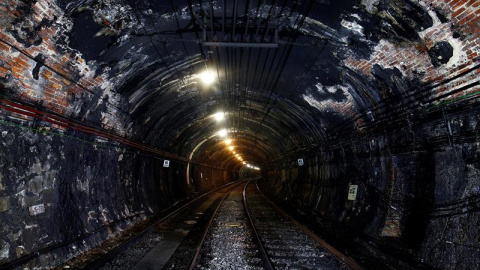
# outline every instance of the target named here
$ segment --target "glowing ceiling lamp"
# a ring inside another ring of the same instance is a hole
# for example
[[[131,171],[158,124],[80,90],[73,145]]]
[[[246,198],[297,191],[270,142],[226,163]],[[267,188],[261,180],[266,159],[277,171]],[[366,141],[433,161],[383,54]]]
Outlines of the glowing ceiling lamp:
[[[234,150],[234,146],[229,146],[228,149],[232,151]]]
[[[225,144],[230,145],[232,142],[232,140],[230,139],[226,139],[225,142]]]
[[[199,76],[204,84],[206,85],[210,85],[211,84],[215,81],[215,77],[213,73],[207,70],[199,74]]]
[[[223,112],[218,112],[214,114],[213,117],[214,117],[216,121],[221,121],[225,119],[225,113]]]
[[[225,137],[229,134],[228,133],[226,129],[222,129],[218,131],[217,134],[218,136]]]

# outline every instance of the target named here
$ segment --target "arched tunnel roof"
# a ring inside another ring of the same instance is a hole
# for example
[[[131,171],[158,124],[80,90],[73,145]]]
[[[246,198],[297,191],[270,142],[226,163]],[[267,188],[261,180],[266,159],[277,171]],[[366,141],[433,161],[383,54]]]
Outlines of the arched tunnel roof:
[[[468,47],[460,41],[468,39],[469,29],[451,27],[441,6],[428,5],[426,1],[397,0],[393,1],[365,0],[332,1],[328,0],[210,1],[83,0],[69,1],[59,0],[54,19],[40,21],[38,29],[18,21],[4,22],[12,25],[9,36],[2,37],[5,42],[22,44],[28,49],[41,35],[27,36],[49,24],[58,26],[54,42],[56,51],[43,51],[35,55],[26,55],[62,74],[49,59],[49,54],[65,54],[77,59],[77,64],[72,68],[77,76],[67,77],[90,90],[86,95],[99,96],[89,103],[77,93],[65,115],[86,118],[88,108],[97,108],[102,102],[107,113],[99,116],[104,127],[118,130],[133,140],[185,158],[229,169],[239,168],[240,160],[234,156],[217,132],[226,129],[237,153],[247,162],[260,165],[291,152],[329,145],[333,139],[346,138],[394,125],[396,119],[405,116],[407,110],[414,111],[446,99],[442,85],[431,83],[465,63]],[[211,86],[201,82],[201,72],[210,71],[215,79]],[[84,82],[84,78],[96,79],[99,85],[89,88]],[[219,112],[225,113],[225,120],[218,122],[211,116]],[[441,29],[442,35],[431,34],[434,29]],[[30,7],[18,2],[16,9]],[[371,124],[383,120],[381,127]]]

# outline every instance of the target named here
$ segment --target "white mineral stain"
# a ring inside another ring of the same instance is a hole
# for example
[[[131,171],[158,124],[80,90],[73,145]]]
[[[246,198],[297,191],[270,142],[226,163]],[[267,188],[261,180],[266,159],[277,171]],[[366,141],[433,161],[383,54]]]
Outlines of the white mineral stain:
[[[311,106],[321,111],[333,111],[342,114],[346,114],[346,108],[353,106],[353,97],[350,93],[350,86],[346,85],[329,86],[325,87],[322,84],[318,83],[315,86],[319,92],[335,93],[340,89],[346,97],[346,100],[339,102],[333,101],[329,99],[325,100],[318,100],[314,98],[312,94],[308,93],[302,95],[303,99]]]
[[[25,228],[26,230],[36,228],[38,227],[38,224],[32,224],[30,225],[26,225]]]
[[[370,13],[376,13],[377,11],[376,5],[381,1],[379,0],[362,0],[361,4],[364,6],[365,6],[366,10]]]
[[[364,28],[362,26],[355,22],[345,21],[347,20],[343,20],[342,19],[341,24],[344,28],[348,29],[357,34],[360,36],[364,37],[365,36],[363,32],[364,30]]]
[[[462,41],[453,37],[453,33],[451,27],[451,22],[443,23],[442,24],[435,11],[431,10],[425,3],[419,1],[419,4],[425,8],[432,19],[433,23],[431,27],[424,30],[418,33],[421,38],[425,40],[429,40],[435,43],[443,41],[448,41],[453,48],[453,55],[446,64],[438,68],[440,69],[449,69],[453,67],[458,64],[461,64],[467,60],[468,58],[464,50],[464,47]],[[436,30],[440,30],[443,35],[433,34],[429,34],[436,31]]]
[[[7,243],[3,241],[1,241],[0,257],[0,261],[1,260],[9,258],[10,252],[10,245]]]

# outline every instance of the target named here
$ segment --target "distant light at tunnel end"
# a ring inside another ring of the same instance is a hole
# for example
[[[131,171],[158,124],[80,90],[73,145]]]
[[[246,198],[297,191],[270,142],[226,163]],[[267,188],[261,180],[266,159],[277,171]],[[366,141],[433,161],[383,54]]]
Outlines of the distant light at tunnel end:
[[[247,169],[248,168],[255,170],[262,170],[258,167],[254,166],[250,164],[246,164]],[[245,163],[243,163],[244,164],[245,166]]]

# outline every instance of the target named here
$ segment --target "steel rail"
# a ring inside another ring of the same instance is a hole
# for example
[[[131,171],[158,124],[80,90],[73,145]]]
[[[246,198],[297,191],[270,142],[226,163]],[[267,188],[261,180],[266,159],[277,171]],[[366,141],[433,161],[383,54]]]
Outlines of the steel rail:
[[[227,197],[231,194],[232,190],[237,187],[243,182],[247,181],[248,180],[244,180],[236,185],[230,188],[230,189],[226,195],[224,195],[212,214],[203,232],[201,240],[197,244],[196,251],[194,256],[191,261],[188,269],[191,270],[196,266],[202,247],[208,233],[210,229],[214,219],[216,216],[218,211]]]
[[[255,238],[263,260],[265,268],[268,270],[272,270],[274,269],[273,264],[268,255],[263,244],[262,243],[261,239],[255,227],[255,225],[251,217],[250,213],[248,209],[248,204],[246,196],[246,190],[247,186],[255,179],[251,179],[253,180],[248,181],[246,185],[244,187],[243,193],[243,197],[244,207],[249,221],[252,227],[252,230],[255,236]]]
[[[107,262],[112,258],[120,253],[132,244],[133,244],[141,237],[152,231],[154,227],[160,225],[164,223],[174,216],[182,211],[186,208],[197,202],[199,200],[217,191],[235,184],[239,185],[240,183],[233,182],[228,184],[221,186],[213,190],[201,195],[198,197],[182,206],[148,227],[144,230],[135,236],[131,238],[127,241],[118,246],[107,253],[106,254],[85,267],[85,269],[97,269],[103,265]]]
[[[101,259],[105,261],[110,257],[119,253],[131,244],[135,242],[135,240],[149,232],[154,226],[158,225],[163,223],[187,207],[191,205],[206,196],[221,189],[229,186],[237,182],[232,182],[205,193],[201,195],[170,213],[165,216],[158,221],[149,226],[141,232],[127,241],[114,248],[86,266],[85,269],[94,269],[102,264],[98,263]],[[0,265],[0,269],[13,269],[20,266],[25,264],[41,255],[54,250],[65,247],[72,244],[83,240],[106,228],[103,226],[92,232],[70,240],[66,242],[61,243],[46,247],[41,249],[9,262]],[[177,204],[174,205],[166,209],[164,212],[169,210]]]
[[[357,270],[364,270],[364,268],[357,264],[355,260],[344,254],[329,244],[307,228],[307,227],[301,224],[288,214],[282,209],[275,204],[269,199],[263,193],[258,186],[258,182],[256,179],[255,183],[258,191],[266,202],[268,202],[274,208],[282,215],[289,220],[319,244],[326,250],[335,256],[339,260],[344,263],[352,269]]]

